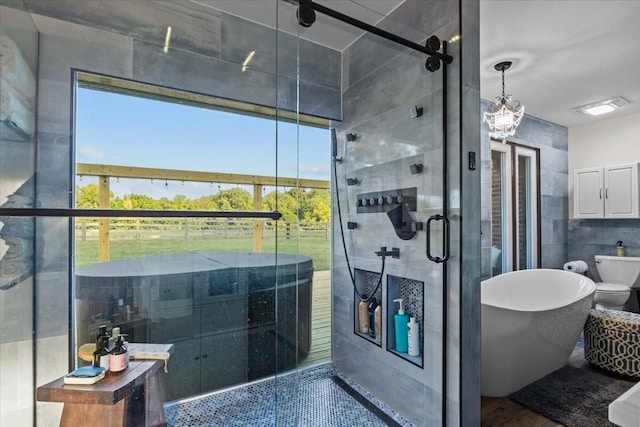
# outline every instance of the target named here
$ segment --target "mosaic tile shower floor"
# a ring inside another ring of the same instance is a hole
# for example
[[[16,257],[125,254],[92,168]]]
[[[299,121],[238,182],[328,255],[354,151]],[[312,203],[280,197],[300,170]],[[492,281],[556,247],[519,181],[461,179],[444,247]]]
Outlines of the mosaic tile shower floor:
[[[397,426],[410,427],[412,424],[358,385],[341,374],[332,364],[328,363],[291,374],[269,379],[230,389],[166,404],[165,408],[168,425],[172,427],[202,427],[216,426],[243,427],[276,426],[299,427],[348,427],[359,426],[366,427]]]

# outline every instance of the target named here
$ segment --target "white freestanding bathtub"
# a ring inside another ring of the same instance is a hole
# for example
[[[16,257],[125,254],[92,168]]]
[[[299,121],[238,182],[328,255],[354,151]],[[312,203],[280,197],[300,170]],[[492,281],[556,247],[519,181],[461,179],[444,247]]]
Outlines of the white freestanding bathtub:
[[[585,276],[561,270],[535,269],[506,273],[481,282],[481,394],[485,396],[506,396],[556,370],[565,365],[579,337],[591,307],[596,284]]]

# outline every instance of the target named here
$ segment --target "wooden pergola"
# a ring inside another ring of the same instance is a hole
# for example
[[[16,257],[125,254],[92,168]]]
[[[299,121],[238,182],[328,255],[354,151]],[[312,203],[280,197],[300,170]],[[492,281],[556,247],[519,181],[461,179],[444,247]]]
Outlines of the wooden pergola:
[[[96,164],[76,163],[76,174],[82,176],[97,176],[99,180],[99,209],[109,209],[110,178],[152,179],[191,182],[220,183],[228,184],[253,185],[254,211],[261,211],[263,203],[262,192],[264,186],[303,188],[322,189],[330,189],[330,181],[281,177],[190,171]],[[109,261],[109,218],[99,218],[99,262]],[[262,252],[264,230],[264,219],[254,219],[253,248],[254,252]]]

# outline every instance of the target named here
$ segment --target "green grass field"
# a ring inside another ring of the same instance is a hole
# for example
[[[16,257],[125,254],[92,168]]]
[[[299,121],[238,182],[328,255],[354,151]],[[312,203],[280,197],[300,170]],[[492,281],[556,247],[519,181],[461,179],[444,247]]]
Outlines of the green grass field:
[[[224,252],[251,252],[253,247],[253,238],[247,237],[215,238],[211,237],[205,238],[190,237],[186,239],[178,235],[160,233],[149,238],[145,237],[137,238],[110,238],[110,260],[117,260],[155,255],[199,251]],[[264,239],[263,252],[275,253],[277,244],[277,253],[306,255],[313,259],[314,270],[319,271],[330,270],[330,241],[323,233],[309,232],[286,240],[285,236],[277,238],[273,237]],[[94,238],[84,240],[77,238],[76,243],[75,257],[76,267],[80,267],[93,264],[98,262],[98,240]]]

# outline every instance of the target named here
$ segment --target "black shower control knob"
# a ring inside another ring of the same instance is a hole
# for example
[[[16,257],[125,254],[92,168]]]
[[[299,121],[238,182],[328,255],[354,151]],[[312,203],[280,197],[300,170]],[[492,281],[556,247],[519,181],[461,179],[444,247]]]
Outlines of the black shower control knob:
[[[383,196],[379,196],[381,197],[378,197],[377,201],[379,205],[384,205],[385,203],[385,198]]]
[[[403,201],[403,196],[404,195],[400,194],[396,197],[396,202],[398,203],[402,203]]]
[[[392,204],[396,203],[395,197],[390,195],[386,196],[386,203],[388,204]]]
[[[363,199],[357,199],[356,206],[356,207],[360,207],[363,206],[364,202],[363,204]]]
[[[376,205],[377,201],[375,197],[374,199],[373,197],[369,199],[369,205],[372,206]]]

